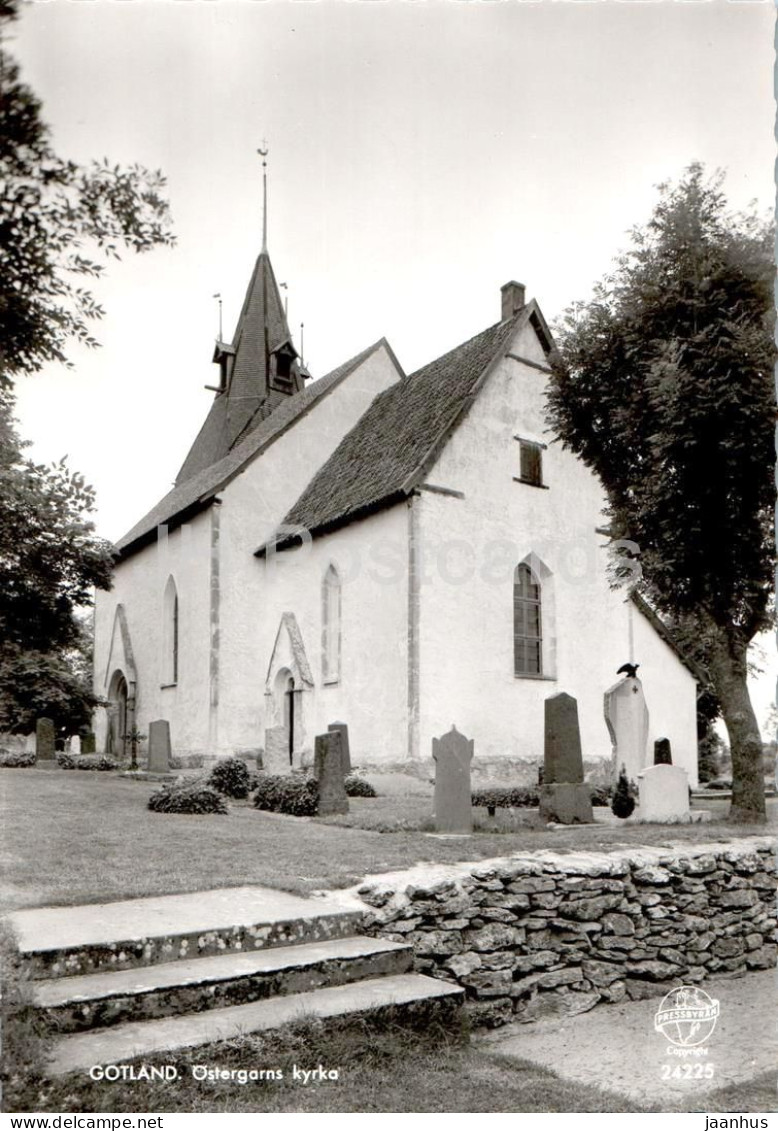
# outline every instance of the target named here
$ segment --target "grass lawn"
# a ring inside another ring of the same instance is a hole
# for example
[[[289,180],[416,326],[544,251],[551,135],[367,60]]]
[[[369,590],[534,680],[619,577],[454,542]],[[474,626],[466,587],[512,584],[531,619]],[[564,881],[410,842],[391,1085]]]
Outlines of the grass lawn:
[[[506,830],[507,813],[490,822],[483,811],[483,824],[490,829],[465,840],[436,839],[418,831],[377,831],[423,826],[431,807],[431,797],[391,796],[352,800],[348,817],[324,820],[286,817],[258,812],[248,803],[231,802],[229,815],[186,816],[151,813],[145,806],[155,784],[122,778],[115,774],[33,768],[0,770],[0,875],[0,909],[6,911],[25,906],[62,905],[257,883],[303,894],[315,889],[350,886],[367,874],[402,869],[422,861],[449,862],[480,859],[542,849],[570,851],[631,845],[730,840],[746,835],[763,834],[772,826],[729,826],[721,819],[705,825],[661,826],[607,824],[549,829],[527,814],[528,823]],[[729,802],[717,800],[705,804],[725,816]],[[767,802],[773,821],[778,802]]]
[[[336,1112],[633,1112],[656,1111],[769,1112],[777,1110],[773,1075],[682,1101],[666,1101],[661,1108],[643,1107],[621,1094],[569,1082],[530,1062],[507,1060],[478,1046],[467,1046],[458,1035],[432,1029],[419,1033],[399,1027],[377,1029],[366,1026],[339,1031],[305,1022],[269,1037],[257,1035],[181,1053],[144,1057],[143,1064],[176,1065],[180,1078],[171,1082],[92,1082],[85,1072],[50,1082],[28,1075],[6,1089],[6,1111],[107,1112],[306,1112],[313,1113]],[[283,1072],[283,1079],[270,1082],[235,1079],[197,1081],[191,1073],[195,1065],[237,1073],[263,1069]],[[300,1068],[337,1070],[339,1079],[306,1083],[294,1079],[294,1064]]]

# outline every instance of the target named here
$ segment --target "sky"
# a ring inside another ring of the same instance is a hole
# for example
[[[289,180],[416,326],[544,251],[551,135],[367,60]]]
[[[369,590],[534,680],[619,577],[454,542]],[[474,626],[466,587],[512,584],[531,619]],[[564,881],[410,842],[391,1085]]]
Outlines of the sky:
[[[550,321],[588,294],[627,240],[629,227],[648,218],[661,181],[676,179],[693,159],[727,171],[726,190],[733,206],[774,208],[773,5],[753,0],[203,0],[33,0],[24,6],[9,46],[40,99],[58,153],[78,161],[138,162],[166,174],[177,245],[113,263],[95,291],[107,314],[95,329],[101,349],[71,348],[72,370],[56,365],[19,384],[17,416],[35,457],[45,462],[65,456],[97,488],[99,533],[117,539],[168,490],[209,407],[216,372],[210,361],[218,325],[216,291],[223,296],[225,338],[232,335],[262,231],[260,144],[269,145],[269,248],[278,281],[288,284],[289,321],[314,376],[320,376],[385,335],[408,373],[499,319],[499,286],[513,278],[525,283]]]

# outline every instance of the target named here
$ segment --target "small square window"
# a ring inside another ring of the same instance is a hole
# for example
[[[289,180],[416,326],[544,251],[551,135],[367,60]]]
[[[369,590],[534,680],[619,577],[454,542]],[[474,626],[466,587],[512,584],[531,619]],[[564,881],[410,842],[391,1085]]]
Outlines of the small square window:
[[[520,481],[536,486],[542,486],[542,450],[540,445],[528,441],[520,440]]]

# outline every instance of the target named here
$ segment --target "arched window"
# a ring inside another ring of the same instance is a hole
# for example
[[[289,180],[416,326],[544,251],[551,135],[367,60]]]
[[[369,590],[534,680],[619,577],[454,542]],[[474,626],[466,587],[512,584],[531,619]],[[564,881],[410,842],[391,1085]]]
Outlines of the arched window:
[[[338,574],[334,566],[330,565],[324,577],[322,591],[322,636],[323,658],[323,682],[331,684],[340,682],[341,634],[341,586]]]
[[[527,563],[520,563],[514,573],[513,603],[514,623],[514,671],[516,676],[543,674],[543,654],[541,600],[541,585]]]
[[[166,584],[163,600],[162,666],[162,677],[161,682],[163,686],[175,685],[178,681],[179,667],[179,604],[176,586],[171,575]]]

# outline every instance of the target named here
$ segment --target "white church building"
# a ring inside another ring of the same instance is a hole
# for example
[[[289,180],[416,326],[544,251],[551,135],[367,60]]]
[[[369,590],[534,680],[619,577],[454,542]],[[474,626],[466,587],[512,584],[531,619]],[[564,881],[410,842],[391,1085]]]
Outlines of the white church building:
[[[533,785],[543,757],[544,699],[562,690],[577,698],[585,767],[611,760],[611,744],[602,699],[624,661],[638,662],[650,717],[649,748],[657,736],[671,739],[674,760],[697,782],[696,680],[661,623],[647,606],[609,587],[602,489],[593,474],[549,433],[543,412],[553,340],[537,303],[514,281],[495,294],[495,324],[408,376],[383,338],[320,379],[311,380],[294,348],[269,256],[264,248],[256,262],[232,343],[217,341],[214,354],[220,377],[208,415],[169,493],[119,541],[113,590],[96,594],[94,667],[96,693],[108,702],[96,719],[98,750],[126,751],[132,729],[145,736],[152,719],[169,720],[174,756],[183,757],[259,756],[274,772],[311,763],[315,736],[336,720],[347,722],[354,765],[429,774],[432,740],[454,725],[475,741],[474,774]]]

